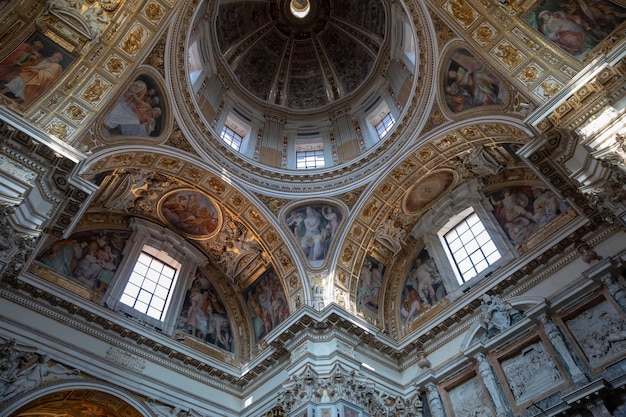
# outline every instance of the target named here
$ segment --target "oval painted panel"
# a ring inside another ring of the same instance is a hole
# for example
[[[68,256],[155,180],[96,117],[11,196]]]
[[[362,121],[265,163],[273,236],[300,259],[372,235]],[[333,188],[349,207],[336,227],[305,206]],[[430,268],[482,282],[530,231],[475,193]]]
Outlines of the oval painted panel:
[[[193,190],[186,189],[173,191],[165,195],[159,203],[158,211],[162,220],[167,223],[186,236],[195,239],[207,239],[216,235],[221,228],[222,220],[221,213],[215,204],[208,196]]]
[[[450,190],[455,181],[456,175],[453,171],[445,170],[434,172],[425,177],[415,184],[408,192],[403,202],[403,210],[408,214],[416,214],[426,209],[442,195]]]

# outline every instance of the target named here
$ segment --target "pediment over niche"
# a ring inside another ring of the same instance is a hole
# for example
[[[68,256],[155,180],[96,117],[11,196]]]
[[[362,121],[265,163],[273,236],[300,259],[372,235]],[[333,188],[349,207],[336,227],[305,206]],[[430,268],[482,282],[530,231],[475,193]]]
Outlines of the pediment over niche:
[[[508,334],[511,329],[521,326],[525,327],[531,324],[529,318],[533,317],[535,311],[538,311],[545,307],[546,300],[542,297],[530,296],[515,297],[503,300],[500,296],[494,295],[484,294],[482,298],[478,320],[476,320],[467,333],[461,345],[460,352],[469,352],[478,349],[482,346],[489,345],[491,340],[499,339],[500,335]]]

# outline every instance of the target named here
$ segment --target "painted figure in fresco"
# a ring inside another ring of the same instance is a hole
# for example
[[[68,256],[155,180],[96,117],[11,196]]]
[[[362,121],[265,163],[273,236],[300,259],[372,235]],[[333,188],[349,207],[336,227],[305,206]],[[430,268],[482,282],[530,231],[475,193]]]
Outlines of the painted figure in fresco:
[[[21,65],[19,74],[8,82],[0,92],[5,95],[11,93],[15,97],[15,101],[24,105],[29,105],[39,97],[44,92],[61,76],[63,69],[61,63],[64,57],[62,53],[58,52],[54,52],[51,56],[45,58],[41,58]]]
[[[145,81],[138,79],[130,84],[126,91],[103,121],[104,126],[110,134],[134,135],[139,136],[152,136],[159,133],[156,130],[157,123],[162,115],[162,110],[160,106],[161,101],[155,88],[149,88]]]
[[[432,258],[422,262],[420,258],[416,259],[417,267],[415,274],[418,280],[418,294],[421,300],[425,304],[432,304],[437,301],[436,296],[436,292],[434,288],[435,279],[434,275],[437,273],[437,269]]]
[[[382,263],[378,262],[371,258],[367,257],[362,267],[361,273],[359,277],[359,282],[357,292],[357,304],[360,308],[365,310],[374,315],[378,314],[379,301],[385,267]]]
[[[335,211],[335,209],[329,206],[324,206],[322,209],[322,215],[328,222],[325,229],[329,232],[330,239],[336,236],[336,233],[339,227],[339,223],[341,219],[340,214]]]
[[[250,287],[245,291],[244,296],[252,322],[255,339],[258,342],[287,318],[289,314],[289,310],[288,305],[284,291],[278,279],[273,270],[269,270],[264,274]]]
[[[215,207],[211,201],[203,195],[194,191],[187,191],[185,190],[170,194],[160,207],[161,213],[166,220],[180,230],[191,235],[198,236],[206,236],[215,232],[219,223],[219,216]]]
[[[503,104],[500,82],[494,77],[486,71],[482,63],[465,50],[460,50],[455,52],[451,56],[451,62],[447,76],[447,81],[445,89],[446,95],[446,100],[450,108],[453,112],[457,112],[484,105]]]
[[[405,326],[409,324],[419,316],[419,314],[442,300],[446,295],[446,291],[435,263],[433,259],[429,257],[427,252],[424,248],[414,259],[405,279],[401,296],[400,305],[400,318],[403,325]]]
[[[231,328],[225,308],[213,286],[205,275],[204,270],[197,271],[196,277],[188,291],[178,321],[177,328],[186,333],[218,347],[229,351],[233,351],[233,338]]]
[[[82,242],[72,239],[58,241],[52,246],[47,254],[39,259],[43,264],[66,276],[72,276],[74,270],[76,266],[77,260],[83,258],[83,252],[88,245],[88,243],[83,241]]]
[[[19,75],[22,65],[27,62],[31,62],[42,57],[40,52],[44,46],[42,42],[38,40],[36,40],[31,43],[25,41],[21,44],[5,58],[0,63],[0,79],[7,82]]]
[[[536,186],[532,187],[526,186],[506,189],[489,197],[494,209],[494,215],[505,231],[513,244],[517,245],[523,242],[536,233],[544,226],[569,209],[567,204],[548,189]]]
[[[328,249],[339,228],[342,218],[341,213],[335,208],[331,206],[309,206],[296,209],[289,213],[285,220],[286,225],[290,228],[308,261],[313,265],[317,266],[322,264],[325,258]]]
[[[80,283],[99,293],[104,293],[110,284],[121,261],[124,247],[130,233],[123,231],[108,232],[102,231],[75,232],[69,239],[57,241],[39,255],[37,260],[63,276],[74,279]]]
[[[626,17],[626,9],[608,0],[569,0],[565,1],[553,0],[545,0],[538,3],[536,7],[530,11],[526,18],[529,24],[557,45],[578,58],[582,57],[606,37],[623,22]]]
[[[309,260],[316,260],[323,259],[324,253],[324,248],[323,241],[325,240],[322,232],[321,225],[322,225],[320,213],[312,207],[307,207],[306,211],[306,215],[303,221],[305,231],[301,238],[301,247],[305,254]]]
[[[541,32],[549,39],[553,41],[572,54],[577,55],[587,51],[597,44],[599,41],[577,22],[570,19],[563,11],[558,11],[551,13],[544,9],[538,16],[541,22],[540,27]]]

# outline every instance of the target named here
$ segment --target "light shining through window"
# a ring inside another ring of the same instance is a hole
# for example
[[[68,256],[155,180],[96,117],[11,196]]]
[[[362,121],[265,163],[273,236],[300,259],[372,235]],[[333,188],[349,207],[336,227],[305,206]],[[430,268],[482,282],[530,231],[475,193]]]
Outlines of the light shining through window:
[[[443,236],[453,257],[461,278],[458,283],[463,284],[483,271],[496,261],[501,258],[500,254],[480,219],[476,213],[472,213]]]
[[[386,135],[388,134],[395,122],[395,120],[391,113],[388,113],[376,126],[376,130],[378,134],[378,135],[381,139]]]
[[[243,138],[233,130],[225,125],[221,134],[221,139],[233,149],[239,152],[242,144]]]
[[[178,273],[178,270],[165,263],[153,256],[143,251],[137,261],[120,300],[123,303],[148,316],[158,320],[162,320],[164,314],[169,300],[169,296]]]
[[[296,169],[305,169],[320,168],[325,166],[324,154],[323,150],[315,150],[311,151],[300,151],[296,152]]]

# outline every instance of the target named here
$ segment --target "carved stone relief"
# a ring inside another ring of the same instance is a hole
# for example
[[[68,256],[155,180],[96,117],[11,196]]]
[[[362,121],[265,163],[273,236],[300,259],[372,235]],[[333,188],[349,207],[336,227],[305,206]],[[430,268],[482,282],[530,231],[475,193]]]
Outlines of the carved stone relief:
[[[614,359],[623,354],[626,349],[626,322],[623,317],[619,314],[609,302],[606,300],[584,311],[575,317],[566,321],[567,327],[583,352],[591,367],[597,367]]]
[[[317,404],[326,403],[332,403],[342,400],[359,407],[364,410],[372,416],[422,417],[422,402],[418,394],[409,399],[397,397],[376,387],[374,383],[354,370],[347,370],[340,366],[336,366],[330,373],[324,376],[319,375],[308,365],[303,372],[298,375],[294,375],[285,383],[278,395],[278,401],[282,406],[285,412],[289,414],[308,402]]]
[[[488,417],[495,417],[495,413],[490,405],[490,400],[482,385],[478,376],[474,377],[448,391],[450,401],[455,417],[475,416]]]
[[[502,368],[516,403],[520,404],[541,395],[551,389],[559,385],[564,379],[556,365],[555,361],[547,351],[540,340],[522,349],[517,355],[505,360],[501,364]]]
[[[1,367],[3,376],[0,394],[0,402],[4,402],[38,387],[43,383],[47,383],[52,381],[76,378],[80,371],[72,369],[51,360],[48,354],[40,354],[33,353],[34,349],[23,349],[16,347],[15,341],[8,340],[0,348]]]

